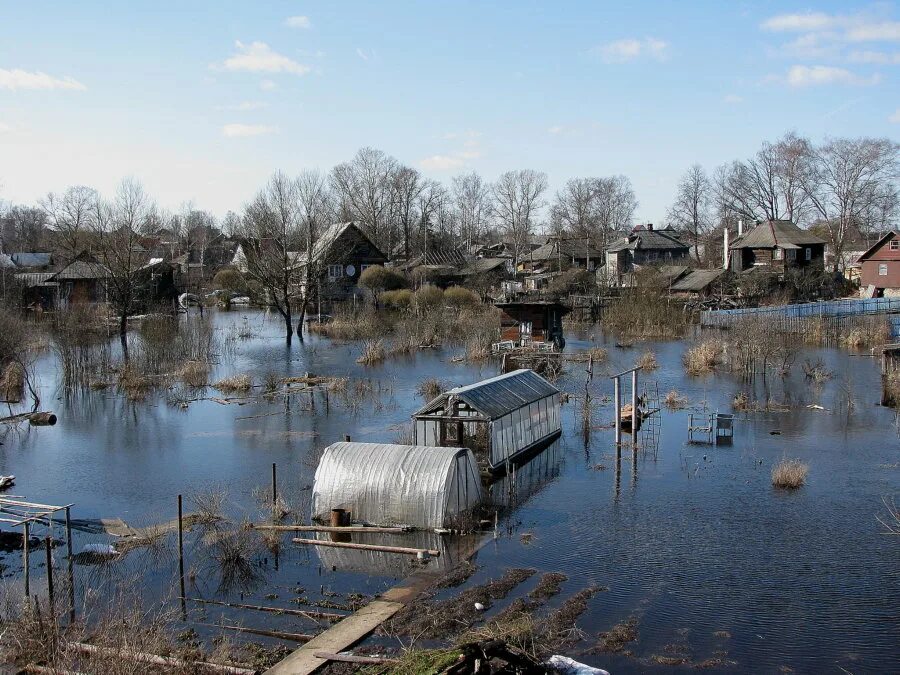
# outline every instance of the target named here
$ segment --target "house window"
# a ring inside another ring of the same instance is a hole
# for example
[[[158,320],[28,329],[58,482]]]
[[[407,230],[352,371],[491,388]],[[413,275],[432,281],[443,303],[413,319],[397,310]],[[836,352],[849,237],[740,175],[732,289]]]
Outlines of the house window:
[[[812,249],[810,248],[805,248],[805,260],[807,261],[811,261],[812,257]]]
[[[361,273],[365,271],[367,269],[373,265],[367,264],[362,264],[360,267],[360,271]]]
[[[895,239],[890,241],[890,250],[895,251],[900,250],[900,239]]]
[[[343,274],[343,266],[339,264],[334,265],[328,265],[328,276],[329,280],[336,280],[341,278]]]
[[[796,253],[797,253],[795,249],[788,249],[787,252],[787,259],[791,261],[795,260],[796,258]]]
[[[781,249],[776,248],[774,251],[773,255],[773,259],[776,260],[782,260],[783,256],[783,250]]]
[[[878,275],[881,276],[887,276],[888,272],[888,268],[887,264],[879,264],[878,269]]]

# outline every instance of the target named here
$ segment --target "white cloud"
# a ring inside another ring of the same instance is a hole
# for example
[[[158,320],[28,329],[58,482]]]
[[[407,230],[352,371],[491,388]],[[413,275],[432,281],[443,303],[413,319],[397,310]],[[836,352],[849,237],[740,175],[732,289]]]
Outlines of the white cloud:
[[[857,63],[879,64],[883,65],[900,64],[900,52],[895,52],[891,53],[874,51],[854,51],[849,54],[848,58],[850,62]]]
[[[268,103],[260,101],[245,101],[240,103],[227,105],[217,106],[217,110],[230,111],[249,111],[261,109],[267,107]]]
[[[818,65],[813,66],[795,65],[788,70],[785,81],[790,87],[802,87],[824,85],[857,85],[862,86],[877,84],[881,78],[876,74],[869,77],[864,77],[857,75],[846,69],[837,67]]]
[[[277,128],[271,126],[263,125],[233,123],[222,126],[222,135],[230,138],[258,136],[268,134],[277,133]]]
[[[306,16],[297,15],[289,17],[284,21],[285,25],[292,28],[308,29],[312,26],[310,19]]]
[[[865,23],[854,27],[849,30],[847,34],[848,40],[852,42],[869,42],[892,41],[900,41],[900,22],[883,21],[881,22]]]
[[[274,81],[266,79],[268,80],[262,80],[259,84],[260,89],[266,91],[270,91],[276,89],[277,85]]]
[[[368,61],[370,57],[362,48],[357,47],[356,50],[357,55],[364,61]]]
[[[19,69],[0,69],[0,89],[13,90],[21,89],[34,90],[52,90],[56,89],[85,91],[87,87],[80,82],[69,76],[58,78],[39,71],[27,71]]]
[[[743,102],[743,97],[739,95],[733,94],[729,94],[723,97],[723,102],[727,104],[734,105],[738,104]]]
[[[644,57],[650,58],[659,61],[664,61],[667,57],[668,42],[651,37],[641,40],[633,38],[619,40],[594,47],[590,50],[591,54],[598,55],[605,63],[622,63],[632,61]]]
[[[547,132],[552,135],[557,135],[563,132],[564,131],[564,127],[559,125],[555,125],[548,128]]]
[[[890,122],[900,124],[900,108],[898,108],[888,119]]]
[[[773,32],[810,32],[830,29],[844,22],[845,18],[818,12],[799,14],[785,14],[773,16],[761,24],[761,29]]]
[[[255,41],[249,44],[245,44],[240,41],[236,41],[237,53],[227,58],[221,66],[226,70],[233,71],[279,73],[287,73],[299,75],[304,75],[313,70],[308,66],[299,63],[288,57],[275,52],[265,42]]]
[[[446,140],[467,139],[466,143],[477,142],[476,139],[482,136],[481,132],[473,130],[467,130],[459,132],[448,132],[441,137]]]
[[[434,155],[420,161],[419,164],[424,170],[445,171],[460,168],[465,165],[465,158],[459,156],[445,155]]]

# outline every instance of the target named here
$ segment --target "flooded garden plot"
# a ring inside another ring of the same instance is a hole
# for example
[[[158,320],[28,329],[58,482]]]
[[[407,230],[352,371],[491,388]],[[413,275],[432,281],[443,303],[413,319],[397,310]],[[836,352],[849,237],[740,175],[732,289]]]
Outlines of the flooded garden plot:
[[[895,496],[900,482],[900,441],[895,413],[880,406],[880,362],[860,352],[798,348],[764,378],[722,363],[738,359],[711,342],[693,357],[690,349],[719,335],[710,331],[697,340],[621,343],[593,328],[567,334],[567,355],[594,351],[590,381],[585,359],[568,360],[556,386],[566,392],[560,440],[488,488],[489,505],[500,513],[496,528],[474,538],[432,534],[358,535],[352,541],[441,548],[441,555],[424,565],[413,557],[294,545],[289,533],[247,527],[249,523],[309,522],[312,482],[322,449],[335,442],[411,443],[410,416],[437,394],[424,381],[445,390],[498,375],[497,361],[466,357],[466,344],[394,352],[374,363],[360,363],[366,341],[313,335],[286,348],[279,322],[255,310],[211,314],[179,335],[181,356],[204,357],[204,368],[166,362],[166,354],[141,353],[136,330],[131,360],[144,364],[142,373],[105,372],[103,362],[118,363],[118,340],[99,340],[90,356],[66,345],[39,351],[32,366],[43,407],[59,417],[55,427],[12,426],[1,430],[0,474],[17,476],[11,492],[47,504],[73,504],[75,551],[91,543],[134,548],[123,557],[75,563],[76,614],[103,617],[103,600],[128,595],[117,611],[140,604],[181,637],[165,648],[206,658],[218,647],[222,660],[264,667],[401,580],[430,567],[441,580],[364,642],[363,648],[446,647],[455,640],[500,637],[545,656],[556,652],[617,673],[661,670],[871,672],[887,671],[896,655],[900,593],[896,537],[885,536],[883,499]],[[639,435],[639,449],[615,451],[610,376],[640,363],[640,390],[668,401]],[[735,412],[734,437],[713,445],[687,443],[690,413]],[[21,551],[12,548],[1,559],[9,606],[21,605]],[[178,494],[191,518],[185,536],[185,601],[182,609],[175,530]],[[773,469],[784,460],[796,460],[808,469],[799,488],[773,486]],[[34,562],[31,583],[44,594],[44,569]],[[64,578],[65,556],[55,548],[56,574]],[[275,503],[271,499],[272,465],[277,467]],[[145,652],[164,648],[147,637]]]

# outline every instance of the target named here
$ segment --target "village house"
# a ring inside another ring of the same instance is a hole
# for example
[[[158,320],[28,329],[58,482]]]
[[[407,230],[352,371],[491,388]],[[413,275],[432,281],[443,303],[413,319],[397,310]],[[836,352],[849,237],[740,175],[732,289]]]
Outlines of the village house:
[[[596,250],[587,238],[572,239],[572,238],[553,237],[545,244],[528,253],[521,256],[519,262],[519,271],[538,273],[563,270],[572,267],[579,267],[592,271],[603,262],[603,253]]]
[[[43,282],[57,282],[59,290],[59,305],[80,304],[102,302],[106,300],[106,281],[109,277],[110,273],[109,269],[87,254],[83,253],[74,260],[56,273]]]
[[[599,273],[604,275],[610,285],[621,285],[624,276],[645,265],[678,263],[687,259],[690,251],[689,246],[679,238],[676,232],[669,228],[655,229],[651,223],[645,226],[636,228],[628,235],[612,243],[606,250],[605,264]]]
[[[860,269],[860,284],[866,297],[895,296],[900,295],[900,236],[895,230],[886,234],[859,257],[858,262]]]
[[[729,247],[731,270],[739,273],[755,268],[763,267],[779,274],[790,268],[799,268],[824,267],[825,240],[787,220],[770,220],[758,224],[747,232],[740,235]]]
[[[306,266],[311,262],[316,280],[316,294],[320,301],[338,301],[348,299],[356,293],[360,276],[365,269],[374,265],[384,265],[387,261],[387,257],[364,231],[354,222],[332,224],[315,242],[311,255],[300,254],[297,266],[298,277],[301,288],[305,282]]]

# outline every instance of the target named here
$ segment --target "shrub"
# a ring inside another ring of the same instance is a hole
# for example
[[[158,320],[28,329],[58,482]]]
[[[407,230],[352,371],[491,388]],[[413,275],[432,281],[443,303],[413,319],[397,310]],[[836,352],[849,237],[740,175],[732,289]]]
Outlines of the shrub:
[[[480,299],[478,295],[470,290],[462,287],[455,286],[447,289],[444,293],[444,301],[450,306],[458,308],[480,304]]]
[[[205,362],[197,361],[188,361],[178,370],[178,375],[184,384],[190,387],[198,388],[205,387],[208,381],[209,368]]]
[[[417,388],[417,392],[421,397],[427,401],[431,401],[445,391],[446,387],[442,381],[432,377],[421,382]]]
[[[697,375],[712,372],[720,362],[720,358],[722,353],[722,344],[716,340],[706,340],[688,350],[683,357],[683,363],[688,374]]]
[[[214,388],[224,393],[248,392],[252,387],[252,380],[250,376],[246,374],[234,375],[223,379],[213,384]]]
[[[585,269],[574,267],[565,271],[551,281],[548,288],[549,292],[558,295],[579,294],[583,294],[587,293],[595,288],[596,282],[595,277],[592,273]]]
[[[386,355],[383,342],[380,340],[367,340],[364,345],[363,350],[360,356],[357,360],[357,363],[368,365],[374,364],[383,361]]]
[[[384,267],[380,265],[374,265],[365,269],[360,276],[359,285],[370,290],[377,295],[381,291],[389,291],[401,289],[407,286],[407,281],[401,274],[395,271]]]
[[[803,485],[808,472],[808,465],[798,460],[783,460],[772,469],[771,477],[773,486],[778,488],[787,489],[796,489]]]
[[[655,355],[653,351],[647,350],[637,361],[636,365],[641,367],[645,371],[651,371],[657,369],[659,366]]]
[[[386,307],[398,310],[402,310],[407,309],[411,306],[413,295],[411,291],[407,289],[398,289],[382,292],[380,296],[380,300]]]
[[[439,288],[432,285],[422,285],[413,295],[413,300],[416,307],[420,312],[429,308],[437,307],[443,302],[444,292]]]
[[[667,408],[674,410],[680,409],[686,407],[687,403],[686,397],[680,395],[678,391],[673,389],[668,392],[664,400],[664,403]]]
[[[233,267],[224,267],[214,274],[212,282],[214,289],[223,289],[243,294],[248,293],[248,285],[242,273],[237,269]]]

